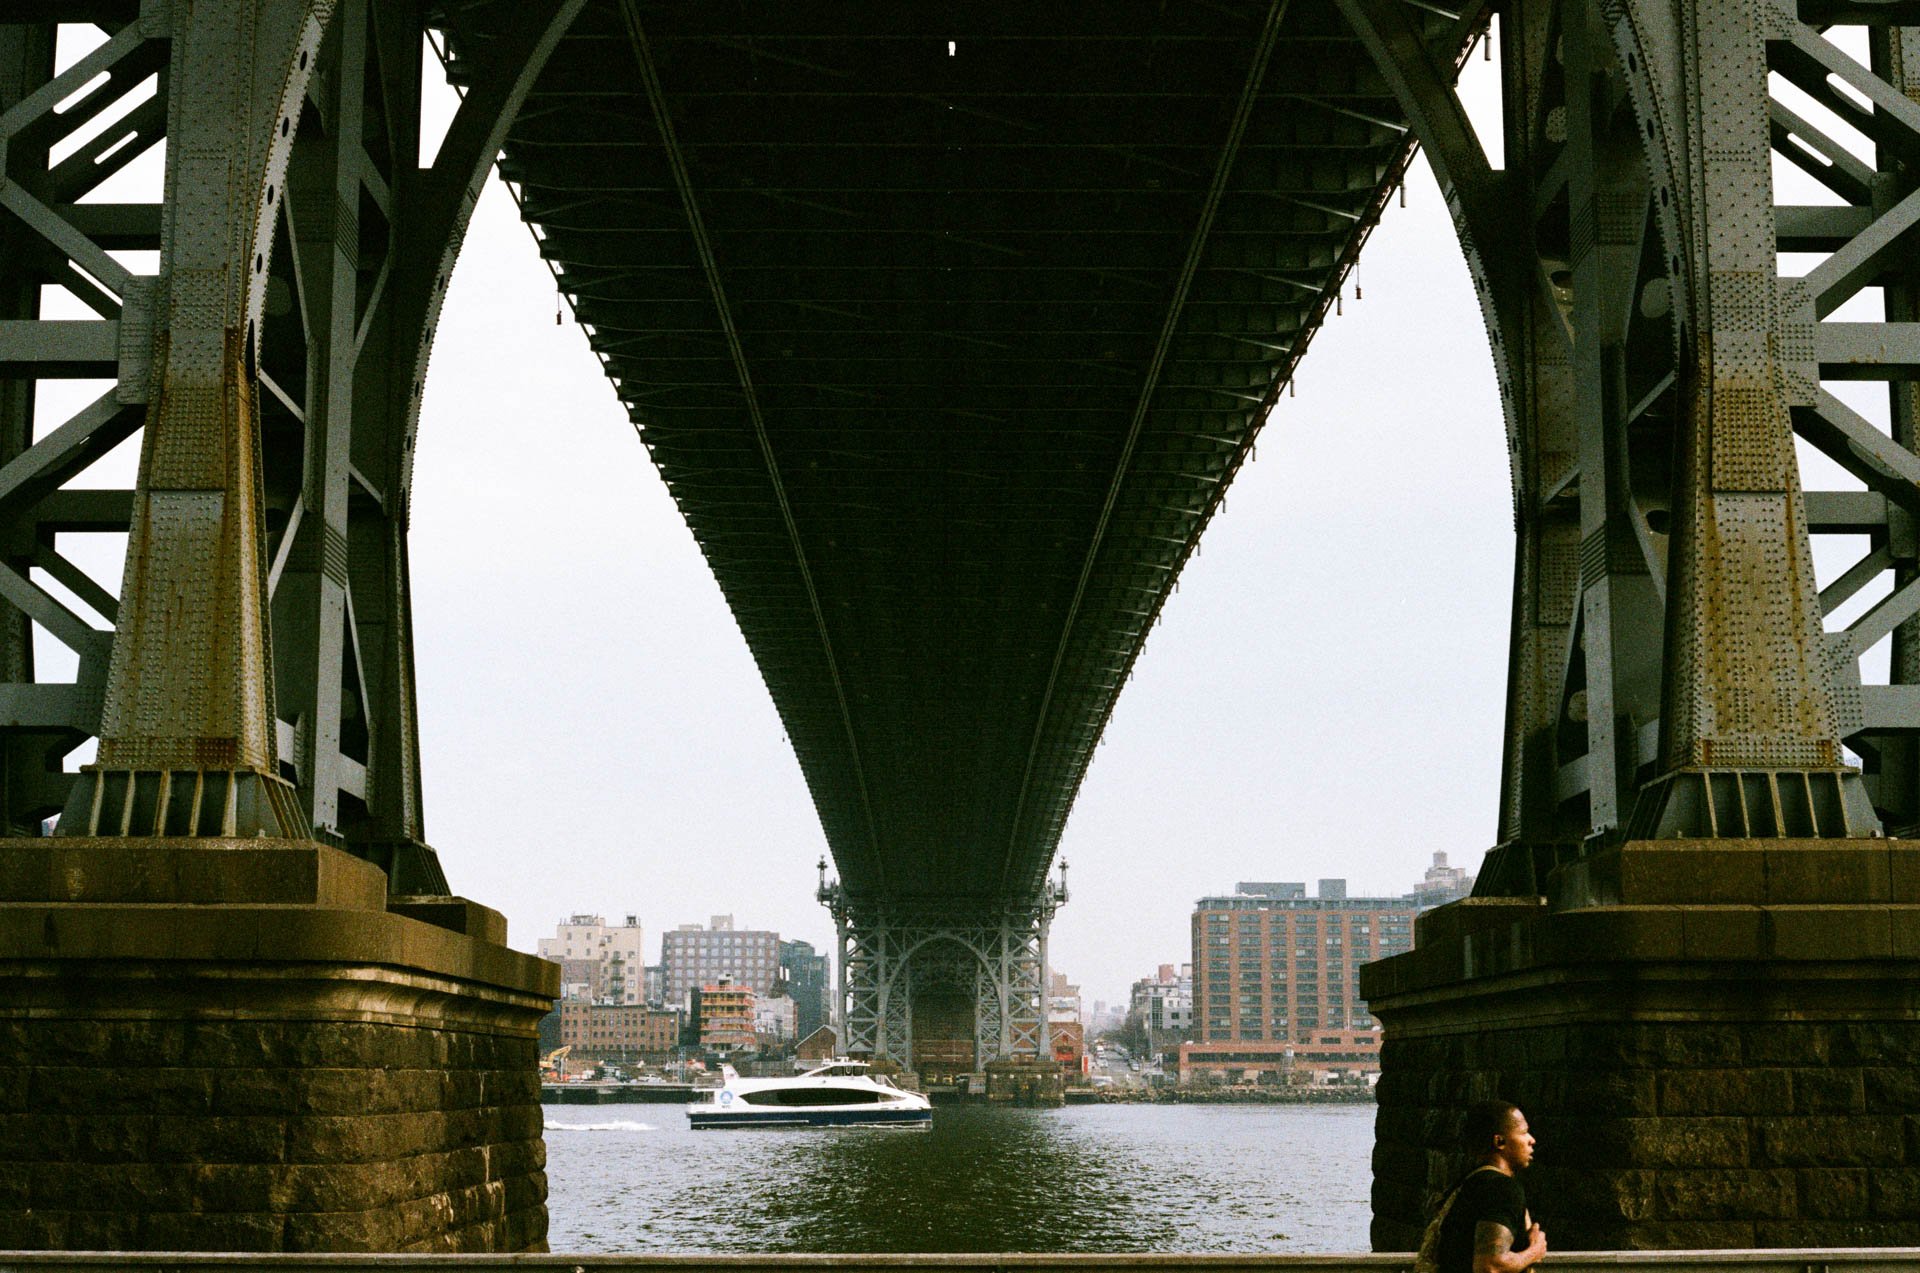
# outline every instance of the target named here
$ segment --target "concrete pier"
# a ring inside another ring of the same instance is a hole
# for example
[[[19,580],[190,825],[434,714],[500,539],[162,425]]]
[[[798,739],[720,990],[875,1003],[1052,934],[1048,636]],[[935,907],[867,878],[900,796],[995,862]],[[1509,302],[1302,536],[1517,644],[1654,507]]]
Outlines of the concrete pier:
[[[1556,1249],[1888,1246],[1920,1244],[1920,846],[1896,841],[1672,841],[1630,843],[1554,872],[1548,899],[1468,899],[1421,916],[1415,950],[1363,971],[1367,1001],[1386,1027],[1376,1135],[1373,1240],[1376,1250],[1410,1249],[1439,1194],[1467,1167],[1456,1143],[1461,1114],[1471,1101],[1498,1096],[1522,1105],[1542,1145],[1527,1188]]]
[[[988,1062],[985,1067],[988,1102],[1024,1106],[1058,1106],[1064,1103],[1064,1079],[1059,1064],[1048,1061],[1014,1060],[1001,1059]]]
[[[546,1187],[535,1030],[558,988],[554,966],[507,949],[499,914],[457,898],[389,898],[381,869],[318,842],[255,840],[51,839],[0,842],[0,1248],[209,1251],[544,1251]]]

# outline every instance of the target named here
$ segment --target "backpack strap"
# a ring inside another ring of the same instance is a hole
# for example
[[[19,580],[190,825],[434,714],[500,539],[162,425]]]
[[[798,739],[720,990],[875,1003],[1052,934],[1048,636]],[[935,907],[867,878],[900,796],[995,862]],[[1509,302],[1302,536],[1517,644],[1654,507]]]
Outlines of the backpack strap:
[[[1498,1171],[1495,1167],[1481,1165],[1463,1176],[1443,1198],[1422,1234],[1422,1239],[1414,1261],[1414,1273],[1438,1273],[1438,1252],[1443,1226],[1465,1184],[1481,1171]]]

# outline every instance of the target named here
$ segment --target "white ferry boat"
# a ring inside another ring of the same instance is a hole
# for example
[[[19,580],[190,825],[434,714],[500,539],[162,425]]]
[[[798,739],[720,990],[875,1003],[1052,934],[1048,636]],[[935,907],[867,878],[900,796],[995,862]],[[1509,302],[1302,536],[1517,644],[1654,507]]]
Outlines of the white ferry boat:
[[[794,1077],[742,1078],[729,1066],[723,1067],[723,1084],[704,1100],[688,1105],[687,1112],[692,1129],[852,1126],[927,1126],[931,1120],[931,1103],[924,1094],[900,1090],[887,1077],[871,1075],[865,1062],[834,1060]]]

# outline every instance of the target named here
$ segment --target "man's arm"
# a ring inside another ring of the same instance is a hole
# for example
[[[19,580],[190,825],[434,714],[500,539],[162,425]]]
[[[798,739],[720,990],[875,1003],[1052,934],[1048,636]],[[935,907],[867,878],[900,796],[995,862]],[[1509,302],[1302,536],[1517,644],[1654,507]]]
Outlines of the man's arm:
[[[1546,1255],[1545,1233],[1536,1225],[1531,1227],[1528,1234],[1528,1245],[1523,1249],[1514,1251],[1514,1235],[1507,1226],[1494,1221],[1478,1221],[1474,1231],[1473,1273],[1521,1273]]]

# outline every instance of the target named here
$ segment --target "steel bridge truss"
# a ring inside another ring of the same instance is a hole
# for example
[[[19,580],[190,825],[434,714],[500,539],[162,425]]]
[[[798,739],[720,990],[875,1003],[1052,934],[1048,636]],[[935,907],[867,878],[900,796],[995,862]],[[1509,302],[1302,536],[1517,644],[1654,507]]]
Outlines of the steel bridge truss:
[[[1046,884],[1034,905],[957,912],[952,906],[879,901],[852,897],[836,882],[827,882],[823,860],[819,899],[833,915],[838,939],[838,1005],[843,1053],[852,1056],[888,1058],[912,1068],[915,1057],[915,997],[937,992],[967,996],[974,1006],[973,1055],[975,1068],[995,1059],[1038,1060],[1052,1055],[1047,1013],[1047,940],[1052,917],[1068,896],[1064,879]]]
[[[383,864],[397,893],[447,891],[422,821],[405,535],[414,438],[433,329],[470,212],[528,87],[583,0],[517,5],[357,0],[335,3],[107,3],[27,6],[0,27],[0,307],[0,818],[9,834],[32,834],[54,813],[66,835],[313,835]],[[421,49],[426,32],[460,55],[448,69],[466,92],[433,162],[419,162]],[[161,202],[99,202],[92,194],[161,142],[170,150]],[[64,552],[67,536],[126,536],[126,569],[118,587]],[[100,394],[62,423],[35,420],[38,390],[55,379],[99,382]],[[136,434],[143,452],[137,489],[93,489],[85,472]],[[55,75],[56,21],[98,20],[106,41]],[[71,683],[49,682],[35,665],[35,629],[65,645],[79,665]],[[63,762],[90,735],[101,745],[76,784]],[[487,40],[459,39],[480,18]],[[60,317],[76,301],[94,317]]]
[[[1504,167],[1493,168],[1453,87],[1462,55],[1490,25],[1489,5],[1450,17],[1397,0],[1339,0],[1430,153],[1469,261],[1495,352],[1513,468],[1517,537],[1507,732],[1498,841],[1482,891],[1537,893],[1554,861],[1624,837],[1854,837],[1920,824],[1920,577],[1911,520],[1920,503],[1913,381],[1920,368],[1912,228],[1920,217],[1912,166],[1920,147],[1913,6],[1675,0],[1514,0],[1499,7]],[[1814,575],[1811,535],[1853,536],[1866,550],[1822,588]],[[1832,196],[1816,207],[1777,203],[1770,166],[1779,154]],[[1853,482],[1853,489],[1802,491],[1795,437]],[[1861,658],[1891,638],[1889,683],[1863,684]],[[1863,610],[1836,612],[1891,571],[1891,588]],[[1878,405],[1836,383],[1884,383]]]

